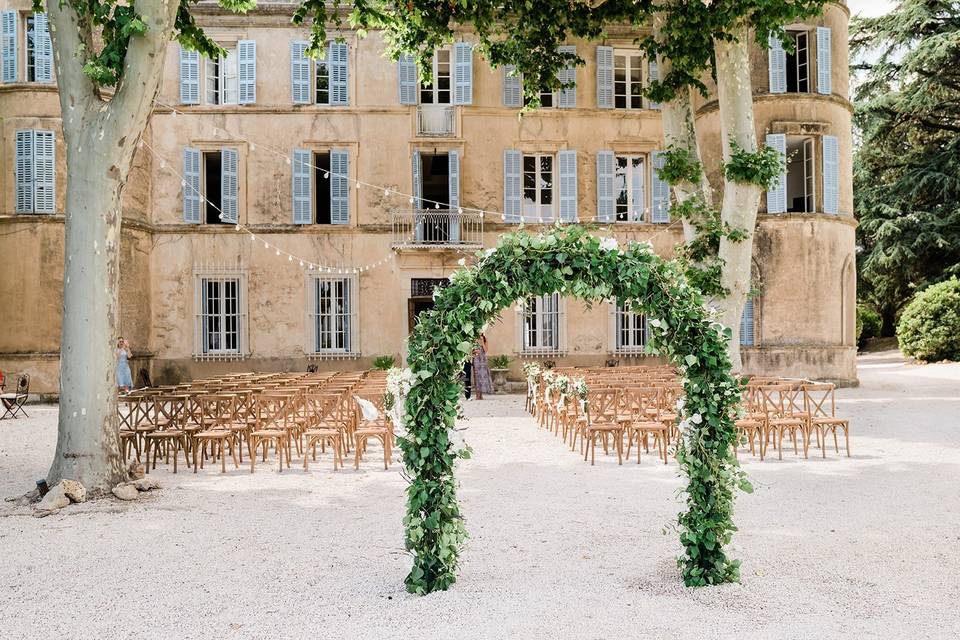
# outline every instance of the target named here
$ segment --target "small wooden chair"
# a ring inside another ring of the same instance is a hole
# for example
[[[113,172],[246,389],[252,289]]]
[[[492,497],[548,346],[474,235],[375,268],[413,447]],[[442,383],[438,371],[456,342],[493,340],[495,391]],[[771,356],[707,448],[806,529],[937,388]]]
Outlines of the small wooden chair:
[[[839,454],[837,430],[842,429],[844,433],[847,457],[850,457],[849,434],[849,420],[837,418],[835,414],[835,385],[830,383],[816,383],[814,384],[804,384],[802,388],[804,395],[806,408],[812,428],[819,429],[819,435],[825,439],[827,433],[832,432],[835,445],[835,451]],[[826,444],[824,440],[822,444],[822,454],[825,458]]]

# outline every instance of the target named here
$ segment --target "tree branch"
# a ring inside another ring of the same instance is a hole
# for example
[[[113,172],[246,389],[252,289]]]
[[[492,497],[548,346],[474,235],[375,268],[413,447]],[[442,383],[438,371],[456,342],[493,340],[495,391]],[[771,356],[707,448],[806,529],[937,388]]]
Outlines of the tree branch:
[[[65,135],[69,136],[83,129],[87,123],[87,119],[93,114],[101,102],[98,92],[94,84],[85,74],[83,68],[83,58],[88,46],[81,35],[90,25],[84,23],[71,3],[52,0],[46,3],[53,46],[54,64],[61,102],[62,124]]]

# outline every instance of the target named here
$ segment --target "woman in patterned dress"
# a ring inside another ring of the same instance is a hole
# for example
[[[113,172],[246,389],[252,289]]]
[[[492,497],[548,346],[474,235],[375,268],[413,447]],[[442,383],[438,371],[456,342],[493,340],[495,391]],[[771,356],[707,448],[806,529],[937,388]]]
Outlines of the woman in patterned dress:
[[[487,357],[487,340],[484,334],[481,334],[477,347],[473,350],[473,367],[476,383],[475,387],[477,399],[482,401],[484,393],[491,394],[493,391],[493,385]]]

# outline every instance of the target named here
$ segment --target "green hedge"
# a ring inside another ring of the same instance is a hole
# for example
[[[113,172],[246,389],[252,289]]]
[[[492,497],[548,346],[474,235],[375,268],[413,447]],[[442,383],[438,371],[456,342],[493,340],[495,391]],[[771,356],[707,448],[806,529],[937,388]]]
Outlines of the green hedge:
[[[897,331],[900,347],[905,354],[924,361],[960,360],[960,280],[954,278],[931,286],[916,294],[903,311],[897,326]]]
[[[882,326],[882,319],[879,313],[875,311],[872,307],[862,304],[858,304],[856,320],[857,336],[858,343],[861,344],[867,339],[880,337]]]

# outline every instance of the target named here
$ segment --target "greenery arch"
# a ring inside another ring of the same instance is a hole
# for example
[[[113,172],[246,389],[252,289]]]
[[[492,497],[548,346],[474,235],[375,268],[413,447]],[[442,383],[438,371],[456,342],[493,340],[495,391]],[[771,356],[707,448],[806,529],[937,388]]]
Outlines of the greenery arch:
[[[687,480],[685,512],[679,515],[679,533],[685,552],[678,560],[686,586],[699,586],[739,580],[739,561],[728,559],[723,549],[736,529],[731,520],[736,487],[750,490],[731,448],[736,438],[732,411],[739,398],[739,383],[731,376],[727,348],[730,331],[711,319],[701,294],[689,285],[679,265],[656,256],[649,243],[632,243],[621,249],[613,239],[593,237],[582,226],[556,227],[547,233],[534,235],[521,230],[501,237],[498,247],[478,254],[477,265],[453,273],[450,285],[435,293],[435,308],[423,315],[409,341],[408,363],[414,379],[405,399],[404,436],[398,439],[409,478],[405,543],[415,560],[405,583],[409,592],[423,594],[447,588],[455,581],[459,550],[467,535],[457,501],[454,467],[457,458],[469,457],[469,449],[454,445],[450,436],[456,417],[461,385],[457,376],[485,324],[518,299],[560,291],[591,303],[615,297],[646,313],[651,322],[651,343],[684,373],[685,403],[682,412],[683,439],[676,455]]]

